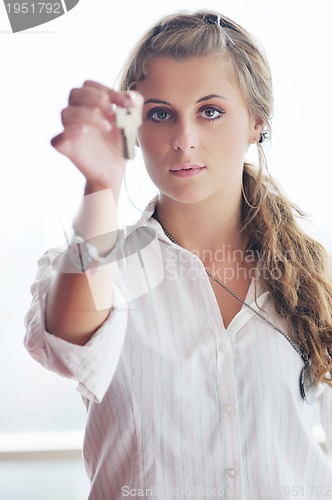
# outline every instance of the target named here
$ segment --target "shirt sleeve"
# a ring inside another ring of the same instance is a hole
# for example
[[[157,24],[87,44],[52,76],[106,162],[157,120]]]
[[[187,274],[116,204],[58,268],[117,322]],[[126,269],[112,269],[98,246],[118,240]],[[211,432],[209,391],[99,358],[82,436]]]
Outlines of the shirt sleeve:
[[[38,262],[38,269],[36,279],[31,288],[32,300],[30,308],[25,317],[26,334],[24,340],[24,344],[31,356],[46,368],[63,376],[71,378],[78,382],[77,390],[85,397],[96,402],[101,402],[113,378],[121,353],[125,337],[127,322],[127,307],[119,289],[114,287],[115,298],[114,303],[122,305],[113,307],[110,315],[94,334],[88,343],[83,346],[72,344],[57,337],[46,331],[45,326],[45,301],[52,276],[54,272],[51,264],[50,253],[46,252]],[[53,255],[60,254],[63,249],[52,249]]]
[[[320,418],[321,424],[325,434],[327,447],[329,453],[332,457],[332,388],[326,386],[323,392],[320,397],[321,401],[320,410]]]

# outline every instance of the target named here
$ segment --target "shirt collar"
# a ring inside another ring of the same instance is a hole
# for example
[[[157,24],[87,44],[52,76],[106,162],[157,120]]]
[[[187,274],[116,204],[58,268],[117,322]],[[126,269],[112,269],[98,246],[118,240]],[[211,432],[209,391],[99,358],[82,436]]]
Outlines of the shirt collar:
[[[140,219],[133,225],[124,227],[124,236],[123,243],[129,235],[143,227],[148,227],[153,229],[156,233],[156,237],[171,246],[178,246],[170,240],[165,234],[161,225],[156,219],[152,217],[154,213],[157,204],[158,198],[157,194],[148,204],[145,209],[142,213]],[[269,294],[267,287],[263,280],[259,279],[254,279],[251,287],[248,292],[253,292],[252,295],[249,293],[249,302],[253,302],[257,299],[255,298],[259,296],[261,301],[260,306],[262,306],[268,298]]]
[[[138,220],[135,224],[124,227],[123,236],[122,244],[126,240],[129,235],[143,227],[148,227],[153,229],[156,233],[156,237],[166,242],[171,245],[174,245],[165,234],[160,224],[156,219],[152,217],[154,213],[158,198],[157,194],[148,204]]]

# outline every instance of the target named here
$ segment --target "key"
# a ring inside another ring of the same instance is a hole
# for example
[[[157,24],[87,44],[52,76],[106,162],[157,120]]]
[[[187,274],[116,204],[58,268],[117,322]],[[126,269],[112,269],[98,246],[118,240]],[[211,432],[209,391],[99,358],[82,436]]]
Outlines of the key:
[[[134,158],[135,151],[134,147],[136,139],[136,133],[138,129],[142,122],[141,111],[135,108],[127,108],[117,107],[115,110],[115,114],[116,126],[122,130],[123,138],[123,154],[126,159],[130,159]]]

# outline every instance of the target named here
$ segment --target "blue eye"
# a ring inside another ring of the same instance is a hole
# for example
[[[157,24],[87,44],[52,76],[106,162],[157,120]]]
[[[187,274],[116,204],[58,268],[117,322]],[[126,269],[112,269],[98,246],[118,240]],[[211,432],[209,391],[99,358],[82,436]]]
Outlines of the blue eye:
[[[207,119],[210,121],[212,121],[220,119],[224,113],[225,112],[221,109],[209,106],[206,106],[199,111],[199,113],[202,117]]]
[[[169,111],[165,109],[159,108],[161,109],[156,109],[154,108],[149,111],[147,115],[148,119],[149,119],[155,122],[160,123],[170,119],[171,115]]]

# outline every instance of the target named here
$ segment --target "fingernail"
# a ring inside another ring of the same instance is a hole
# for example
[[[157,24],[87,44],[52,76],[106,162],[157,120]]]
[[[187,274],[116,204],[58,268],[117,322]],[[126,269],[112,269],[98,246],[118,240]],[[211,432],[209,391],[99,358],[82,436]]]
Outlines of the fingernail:
[[[128,108],[132,106],[132,101],[131,97],[127,92],[124,96],[124,103],[125,107],[129,107]]]
[[[103,119],[103,124],[106,131],[110,131],[111,129],[112,128],[110,123],[108,122],[110,121],[104,120]]]

